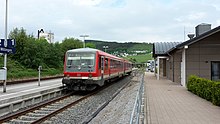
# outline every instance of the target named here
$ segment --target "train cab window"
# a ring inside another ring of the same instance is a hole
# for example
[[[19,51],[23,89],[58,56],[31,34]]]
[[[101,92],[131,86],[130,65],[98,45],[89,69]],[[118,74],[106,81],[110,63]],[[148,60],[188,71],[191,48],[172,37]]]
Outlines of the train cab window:
[[[86,67],[90,66],[94,66],[95,60],[95,54],[91,53],[68,53],[67,60],[67,66],[82,66]]]

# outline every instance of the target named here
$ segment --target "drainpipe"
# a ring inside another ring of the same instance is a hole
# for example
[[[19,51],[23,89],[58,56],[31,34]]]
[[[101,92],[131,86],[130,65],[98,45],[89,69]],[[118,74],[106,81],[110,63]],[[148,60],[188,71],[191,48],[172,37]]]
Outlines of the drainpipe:
[[[174,55],[173,57],[173,61],[172,59],[173,63],[172,66],[172,70],[173,80],[172,80],[174,83]],[[168,53],[167,52],[168,56],[170,56],[170,57],[172,56]]]
[[[156,77],[156,59],[158,58],[154,58],[154,74]]]
[[[157,80],[161,79],[159,78],[160,74],[160,58],[158,56],[157,61],[157,68],[158,66],[157,71]]]
[[[173,83],[174,81],[174,55],[173,58],[173,66],[172,64],[173,68],[172,66],[173,76]]]
[[[183,67],[182,74],[183,72],[183,77],[181,78],[183,78],[181,83],[182,83],[183,86],[186,87],[186,49],[188,49],[188,48],[187,44],[186,46],[184,46],[182,53],[182,60],[183,64],[182,67],[183,65],[182,69]]]

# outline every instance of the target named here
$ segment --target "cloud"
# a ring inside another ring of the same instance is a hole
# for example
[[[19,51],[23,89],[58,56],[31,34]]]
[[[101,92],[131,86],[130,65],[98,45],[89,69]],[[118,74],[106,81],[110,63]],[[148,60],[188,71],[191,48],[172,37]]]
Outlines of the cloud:
[[[69,0],[68,2],[73,4],[71,5],[84,6],[94,6],[98,5],[103,1],[101,0]]]
[[[156,0],[112,0],[67,0],[63,1],[59,0],[40,0],[36,1],[32,0],[9,0],[9,31],[16,27],[23,27],[30,33],[36,33],[38,29],[42,28],[46,31],[51,30],[55,35],[55,39],[60,41],[67,37],[74,37],[79,38],[79,35],[84,34],[89,34],[91,39],[95,39],[113,41],[183,41],[183,30],[185,26],[186,32],[194,32],[194,27],[201,23],[209,23],[215,26],[220,25],[220,19],[219,10],[220,0],[214,0],[211,2],[207,0],[196,1],[188,0]],[[0,37],[4,37],[4,16],[1,16],[0,21]],[[0,15],[4,15],[4,1],[0,1]]]
[[[61,19],[63,20],[58,20],[57,24],[64,26],[72,25],[73,24],[72,20],[68,19]]]

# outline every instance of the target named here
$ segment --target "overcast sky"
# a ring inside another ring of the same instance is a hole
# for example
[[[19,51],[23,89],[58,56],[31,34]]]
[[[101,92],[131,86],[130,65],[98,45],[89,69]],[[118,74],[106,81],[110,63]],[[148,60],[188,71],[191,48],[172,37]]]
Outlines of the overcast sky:
[[[186,33],[194,33],[195,28],[198,24],[205,23],[212,24],[212,29],[220,25],[220,0],[9,0],[9,13],[8,32],[17,27],[26,29],[27,33],[37,36],[37,30],[42,28],[46,31],[55,33],[55,41],[61,41],[66,37],[72,37],[80,39],[79,35],[84,34],[88,34],[90,37],[86,39],[92,39],[109,41],[130,42],[155,42],[162,41],[166,42],[173,41],[184,41],[184,26]],[[5,2],[7,0],[0,0],[0,38],[4,38]]]

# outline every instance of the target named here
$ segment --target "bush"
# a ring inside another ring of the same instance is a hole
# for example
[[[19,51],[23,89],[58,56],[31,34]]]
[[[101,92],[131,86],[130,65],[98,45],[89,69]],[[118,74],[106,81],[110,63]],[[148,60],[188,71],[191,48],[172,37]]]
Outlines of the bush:
[[[216,82],[215,84],[214,82],[213,89],[212,100],[213,104],[220,106],[220,82]]]
[[[187,86],[188,90],[201,97],[207,100],[212,102],[214,104],[220,106],[220,82],[216,82],[206,79],[201,78],[194,76],[190,76],[189,80],[188,81]]]

